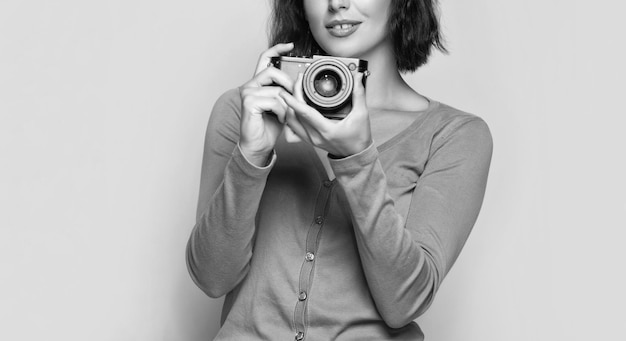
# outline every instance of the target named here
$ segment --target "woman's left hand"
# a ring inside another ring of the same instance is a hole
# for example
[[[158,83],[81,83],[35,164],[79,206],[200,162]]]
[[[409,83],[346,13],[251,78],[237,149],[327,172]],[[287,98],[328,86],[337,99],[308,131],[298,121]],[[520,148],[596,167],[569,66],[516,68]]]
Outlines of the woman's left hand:
[[[354,86],[352,94],[352,110],[343,120],[336,120],[328,119],[305,102],[302,85],[302,74],[299,74],[294,86],[294,96],[283,90],[280,95],[286,103],[292,110],[288,110],[286,117],[287,125],[303,140],[308,142],[314,146],[325,150],[336,157],[346,157],[360,152],[369,147],[372,142],[370,123],[368,112],[365,100],[365,89],[363,85],[363,73],[358,73],[354,78]]]

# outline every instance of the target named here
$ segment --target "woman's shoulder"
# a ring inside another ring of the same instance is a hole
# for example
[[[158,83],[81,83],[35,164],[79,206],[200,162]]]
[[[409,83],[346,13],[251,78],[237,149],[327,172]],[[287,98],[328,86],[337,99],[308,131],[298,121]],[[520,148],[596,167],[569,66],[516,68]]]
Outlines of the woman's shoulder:
[[[438,101],[429,116],[429,123],[433,132],[433,142],[438,141],[448,140],[452,137],[456,137],[467,140],[468,143],[482,143],[492,145],[492,138],[490,129],[486,121],[481,117],[475,114],[464,111]]]
[[[214,103],[208,119],[207,134],[214,134],[214,132],[228,132],[228,134],[234,136],[238,134],[241,114],[241,98],[239,88],[234,88],[226,91],[220,95]]]
[[[219,107],[241,108],[241,99],[240,88],[232,88],[227,90],[220,95],[214,104],[214,108]]]
[[[242,108],[240,91],[239,88],[232,88],[222,93],[215,102],[210,113],[209,124],[221,125],[224,124],[232,125],[233,127],[238,126],[241,115],[241,108]]]

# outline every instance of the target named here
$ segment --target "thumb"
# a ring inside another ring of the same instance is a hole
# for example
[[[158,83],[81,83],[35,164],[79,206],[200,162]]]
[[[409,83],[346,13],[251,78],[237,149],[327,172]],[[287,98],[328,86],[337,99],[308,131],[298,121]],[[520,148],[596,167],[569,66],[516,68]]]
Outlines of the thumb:
[[[365,111],[367,110],[365,94],[365,88],[363,84],[364,77],[364,73],[358,72],[354,77],[354,85],[352,93],[352,111]]]
[[[285,138],[288,143],[296,143],[302,141],[300,137],[287,125],[285,125],[283,130]]]

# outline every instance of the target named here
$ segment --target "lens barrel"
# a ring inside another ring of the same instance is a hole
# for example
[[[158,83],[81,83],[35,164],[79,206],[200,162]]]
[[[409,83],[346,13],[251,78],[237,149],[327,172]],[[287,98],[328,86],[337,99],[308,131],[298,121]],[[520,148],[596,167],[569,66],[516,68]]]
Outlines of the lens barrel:
[[[309,101],[316,106],[322,109],[331,110],[339,108],[349,100],[353,89],[353,78],[348,66],[339,60],[331,58],[321,58],[313,62],[306,70],[303,76],[303,84],[304,92]]]

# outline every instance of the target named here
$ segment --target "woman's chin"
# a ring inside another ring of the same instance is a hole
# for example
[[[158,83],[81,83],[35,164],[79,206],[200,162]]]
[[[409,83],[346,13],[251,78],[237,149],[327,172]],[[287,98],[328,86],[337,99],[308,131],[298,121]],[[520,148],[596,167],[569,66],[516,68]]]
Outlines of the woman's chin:
[[[336,48],[334,49],[325,49],[329,55],[337,57],[352,58],[357,58],[360,54],[355,51],[343,48]]]

